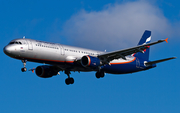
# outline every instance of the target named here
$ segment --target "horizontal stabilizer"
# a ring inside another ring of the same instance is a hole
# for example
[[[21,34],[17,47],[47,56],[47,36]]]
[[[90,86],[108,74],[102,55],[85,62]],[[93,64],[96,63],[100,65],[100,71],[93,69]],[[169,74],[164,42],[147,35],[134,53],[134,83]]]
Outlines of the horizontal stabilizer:
[[[150,65],[162,62],[173,59],[176,59],[176,57],[173,57],[169,58],[158,60],[145,63],[146,65]]]

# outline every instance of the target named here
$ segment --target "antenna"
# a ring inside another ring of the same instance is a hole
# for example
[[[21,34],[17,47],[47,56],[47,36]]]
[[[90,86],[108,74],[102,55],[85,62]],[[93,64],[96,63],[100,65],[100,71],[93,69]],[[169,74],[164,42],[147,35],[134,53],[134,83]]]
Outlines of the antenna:
[[[23,36],[23,39],[25,39],[25,36]]]

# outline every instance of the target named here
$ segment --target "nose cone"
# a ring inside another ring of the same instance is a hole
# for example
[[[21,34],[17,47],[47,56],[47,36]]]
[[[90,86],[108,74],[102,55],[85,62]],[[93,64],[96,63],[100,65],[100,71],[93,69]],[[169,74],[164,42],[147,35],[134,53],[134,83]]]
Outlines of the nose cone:
[[[8,46],[5,46],[3,50],[6,55],[8,55],[12,52],[12,48]]]

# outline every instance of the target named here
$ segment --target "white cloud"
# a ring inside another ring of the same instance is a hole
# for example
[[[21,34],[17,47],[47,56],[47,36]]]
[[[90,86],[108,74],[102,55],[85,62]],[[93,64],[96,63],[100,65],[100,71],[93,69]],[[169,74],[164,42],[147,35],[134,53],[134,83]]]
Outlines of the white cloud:
[[[121,4],[110,4],[106,6],[103,10],[99,11],[94,11],[88,12],[84,10],[83,10],[76,14],[71,17],[65,24],[63,28],[62,34],[77,46],[89,48],[94,49],[102,50],[106,49],[111,50],[120,49],[136,45],[141,37],[145,29],[146,30],[151,30],[152,32],[153,38],[159,36],[166,36],[170,34],[171,34],[171,26],[159,8],[145,1],[137,1],[135,2],[128,2]]]

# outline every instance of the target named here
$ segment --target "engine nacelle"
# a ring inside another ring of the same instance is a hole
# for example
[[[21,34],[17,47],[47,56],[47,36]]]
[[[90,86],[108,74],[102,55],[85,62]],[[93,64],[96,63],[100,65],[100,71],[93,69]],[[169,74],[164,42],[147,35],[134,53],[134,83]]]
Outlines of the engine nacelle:
[[[99,58],[87,55],[85,57],[84,55],[81,59],[81,62],[82,66],[87,67],[96,67],[100,66],[101,62]]]
[[[49,78],[55,75],[57,75],[58,72],[56,70],[55,72],[52,66],[42,65],[44,66],[38,66],[35,70],[37,76],[44,78]]]

